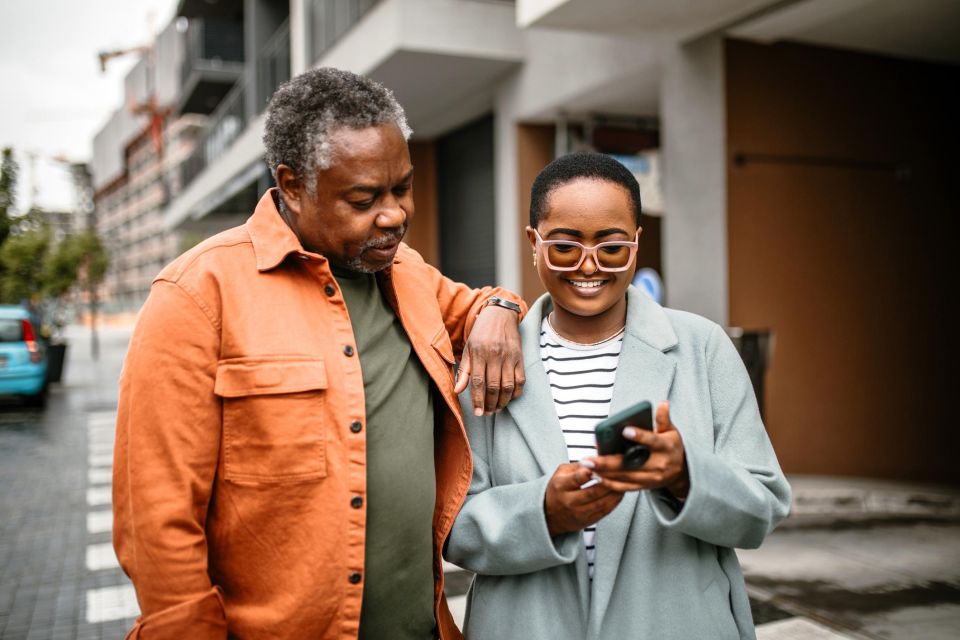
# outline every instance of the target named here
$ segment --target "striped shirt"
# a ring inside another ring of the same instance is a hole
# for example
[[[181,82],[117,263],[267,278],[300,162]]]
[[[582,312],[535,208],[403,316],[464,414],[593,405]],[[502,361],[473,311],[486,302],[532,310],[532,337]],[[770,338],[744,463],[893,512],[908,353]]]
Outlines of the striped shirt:
[[[597,455],[594,428],[597,423],[608,416],[623,337],[621,333],[603,342],[592,345],[583,345],[566,340],[558,335],[545,317],[541,325],[540,348],[542,362],[548,377],[555,408],[566,443],[569,462],[578,462],[583,458]],[[589,574],[592,580],[594,570],[596,525],[584,528],[583,535]]]

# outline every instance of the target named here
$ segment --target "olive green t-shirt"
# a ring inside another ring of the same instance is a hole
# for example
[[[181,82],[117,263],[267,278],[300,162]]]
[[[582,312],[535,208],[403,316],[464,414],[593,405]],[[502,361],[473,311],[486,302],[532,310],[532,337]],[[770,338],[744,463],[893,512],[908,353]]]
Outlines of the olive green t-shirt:
[[[417,357],[401,324],[379,289],[374,275],[334,268],[333,273],[343,293],[354,333],[361,366],[365,393],[367,475],[365,569],[359,638],[363,640],[433,640],[435,636],[432,522],[436,496],[434,457],[434,419],[430,380]]]

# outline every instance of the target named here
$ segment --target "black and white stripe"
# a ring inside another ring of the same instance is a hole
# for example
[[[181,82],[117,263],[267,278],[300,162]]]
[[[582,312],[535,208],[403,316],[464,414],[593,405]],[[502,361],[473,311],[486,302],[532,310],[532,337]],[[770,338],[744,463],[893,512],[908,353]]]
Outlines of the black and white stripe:
[[[594,428],[597,423],[608,416],[618,362],[623,340],[622,334],[596,345],[583,345],[565,340],[554,331],[548,320],[544,318],[541,327],[540,345],[542,362],[548,377],[556,411],[566,443],[570,462],[579,462],[582,458],[596,455]],[[583,535],[590,577],[593,577],[595,553],[595,525],[583,530]]]

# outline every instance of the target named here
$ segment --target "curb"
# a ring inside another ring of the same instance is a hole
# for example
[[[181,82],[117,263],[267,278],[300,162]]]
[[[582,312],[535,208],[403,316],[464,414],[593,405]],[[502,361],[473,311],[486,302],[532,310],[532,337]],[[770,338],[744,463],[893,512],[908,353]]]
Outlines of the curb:
[[[928,486],[877,480],[816,478],[809,476],[789,479],[794,490],[794,494],[790,517],[819,516],[896,516],[911,517],[960,518],[960,490],[950,487]]]

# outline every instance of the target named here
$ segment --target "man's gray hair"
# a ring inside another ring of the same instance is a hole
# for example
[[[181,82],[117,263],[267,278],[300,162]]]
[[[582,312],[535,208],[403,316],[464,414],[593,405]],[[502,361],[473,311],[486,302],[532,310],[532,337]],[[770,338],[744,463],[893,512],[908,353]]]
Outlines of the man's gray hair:
[[[409,139],[411,132],[404,111],[389,89],[368,78],[335,68],[320,68],[307,71],[282,84],[273,95],[268,106],[263,140],[266,150],[266,161],[275,180],[277,167],[281,164],[291,167],[297,176],[303,180],[308,193],[315,194],[316,173],[329,167],[333,159],[330,135],[342,127],[361,129],[386,123],[396,123],[405,139]]]

